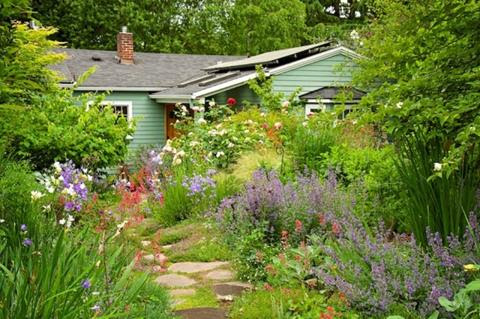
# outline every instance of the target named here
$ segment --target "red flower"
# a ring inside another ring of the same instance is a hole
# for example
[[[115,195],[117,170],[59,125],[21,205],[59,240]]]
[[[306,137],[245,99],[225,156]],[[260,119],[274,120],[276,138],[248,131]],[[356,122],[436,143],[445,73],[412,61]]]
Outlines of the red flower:
[[[303,226],[301,221],[297,219],[295,222],[295,230],[298,234],[299,233],[302,231]]]
[[[340,235],[341,231],[341,227],[339,223],[335,222],[333,222],[332,225],[332,231],[336,236]]]
[[[236,99],[232,98],[228,98],[227,101],[227,105],[231,106],[235,106],[237,103]]]

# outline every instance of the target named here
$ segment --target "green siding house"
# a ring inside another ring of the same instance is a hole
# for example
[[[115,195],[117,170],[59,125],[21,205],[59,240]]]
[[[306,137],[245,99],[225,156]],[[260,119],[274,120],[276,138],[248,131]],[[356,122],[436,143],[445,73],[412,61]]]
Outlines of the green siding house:
[[[324,103],[331,103],[339,88],[350,85],[352,69],[356,67],[353,60],[359,56],[350,49],[327,42],[264,53],[253,57],[148,53],[134,53],[133,48],[133,35],[124,30],[117,35],[117,51],[110,51],[75,49],[60,49],[68,55],[67,61],[53,67],[63,76],[61,85],[65,87],[75,86],[76,92],[106,93],[105,103],[111,104],[116,112],[124,114],[128,119],[135,118],[137,122],[136,132],[131,138],[130,147],[132,151],[149,146],[162,146],[168,138],[173,138],[175,134],[172,125],[176,121],[173,110],[177,102],[190,106],[194,104],[206,104],[211,100],[221,104],[226,103],[227,99],[233,97],[241,104],[246,101],[252,104],[261,104],[260,98],[249,88],[247,81],[256,78],[255,66],[261,65],[268,76],[273,78],[274,91],[283,93],[287,96],[298,88],[301,89],[299,97],[305,101],[306,112],[325,110]],[[97,69],[82,85],[76,85],[76,80],[92,66]],[[361,97],[362,92],[355,90],[355,99]]]

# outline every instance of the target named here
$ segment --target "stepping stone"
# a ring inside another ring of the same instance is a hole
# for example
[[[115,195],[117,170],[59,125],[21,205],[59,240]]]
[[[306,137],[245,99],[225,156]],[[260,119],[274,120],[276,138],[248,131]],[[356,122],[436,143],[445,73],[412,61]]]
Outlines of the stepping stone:
[[[196,290],[191,288],[188,288],[184,289],[174,289],[169,291],[169,293],[172,297],[176,297],[189,296],[194,295],[196,291],[194,291]]]
[[[150,255],[146,255],[142,256],[142,262],[145,264],[150,264],[154,262],[155,260],[155,258],[153,254],[148,254]]]
[[[229,280],[233,279],[234,275],[230,270],[214,270],[210,272],[204,276],[208,279],[213,280],[217,280],[221,281],[225,280]]]
[[[149,246],[151,243],[151,241],[145,240],[146,241],[141,241],[142,246],[145,247]]]
[[[223,262],[217,261],[215,262],[182,262],[173,264],[169,267],[169,271],[173,272],[190,273],[194,273],[207,271],[215,269],[229,264],[228,262]]]
[[[174,314],[184,319],[227,319],[225,310],[220,309],[216,308],[192,308],[190,309],[180,310],[175,312]]]
[[[172,247],[171,243],[170,245],[166,245],[162,246],[162,249],[167,250],[171,249]]]
[[[240,296],[245,290],[252,289],[250,288],[252,287],[247,284],[239,283],[241,284],[229,283],[231,284],[225,283],[227,284],[217,284],[213,286],[213,289],[217,297],[217,299],[224,301],[232,301],[235,297]]]
[[[165,274],[167,275],[162,275],[156,278],[155,281],[157,284],[171,288],[182,287],[187,287],[196,284],[195,280],[185,276],[174,274]]]

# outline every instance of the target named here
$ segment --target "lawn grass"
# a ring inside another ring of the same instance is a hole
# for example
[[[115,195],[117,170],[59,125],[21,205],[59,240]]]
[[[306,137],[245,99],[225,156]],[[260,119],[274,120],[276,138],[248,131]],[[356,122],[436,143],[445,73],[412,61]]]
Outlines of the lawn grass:
[[[194,295],[182,297],[183,302],[182,302],[175,307],[175,310],[180,310],[199,307],[218,307],[219,303],[211,287],[202,287],[197,289]]]

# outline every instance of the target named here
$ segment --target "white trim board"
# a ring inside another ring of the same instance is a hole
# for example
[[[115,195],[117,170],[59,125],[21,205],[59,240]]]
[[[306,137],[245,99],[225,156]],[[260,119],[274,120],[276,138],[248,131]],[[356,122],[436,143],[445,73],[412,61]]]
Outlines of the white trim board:
[[[119,91],[142,92],[159,91],[167,89],[168,88],[162,87],[104,87],[86,86],[82,86],[80,87],[74,88],[75,91]],[[61,87],[68,88],[72,88],[71,84],[66,85],[62,84],[60,84]]]

